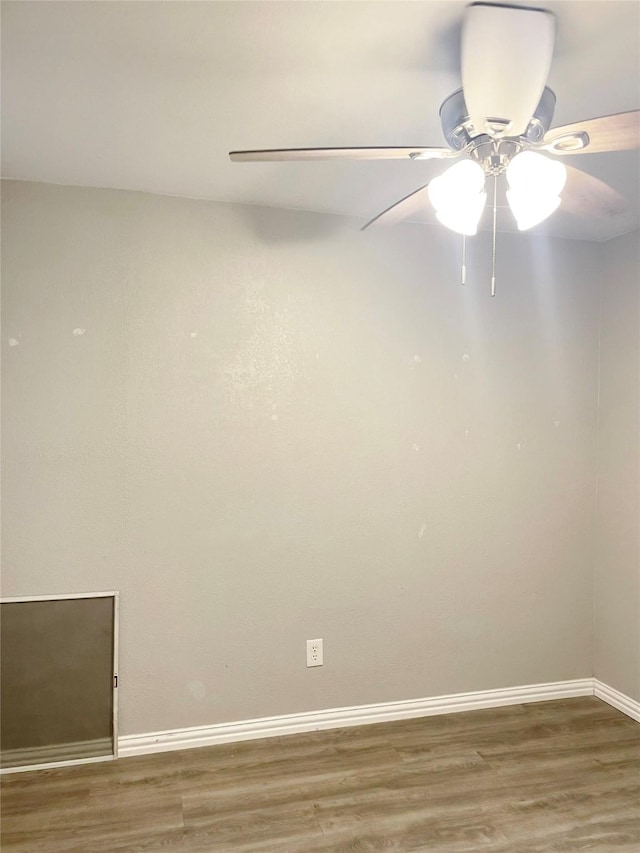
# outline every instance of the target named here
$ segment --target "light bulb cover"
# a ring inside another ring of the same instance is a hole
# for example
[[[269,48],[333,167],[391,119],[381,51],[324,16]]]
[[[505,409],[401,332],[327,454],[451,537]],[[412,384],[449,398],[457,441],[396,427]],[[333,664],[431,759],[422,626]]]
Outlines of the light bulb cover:
[[[560,194],[566,182],[567,170],[563,164],[532,151],[525,151],[515,156],[507,166],[506,175],[509,186],[506,194],[509,205],[515,218],[519,231],[528,230],[548,218],[560,205]]]
[[[441,224],[458,233],[468,236],[474,236],[477,232],[479,222],[486,203],[487,196],[484,191],[464,200],[457,199],[453,204],[442,207],[436,211],[436,217]]]
[[[484,187],[484,175],[481,165],[471,160],[465,160],[456,164],[431,181],[428,188],[428,196],[435,210],[451,205],[453,199],[461,198],[465,200],[474,195],[478,194]]]
[[[528,230],[548,218],[559,207],[561,200],[559,196],[540,196],[527,192],[522,192],[509,189],[506,193],[508,202],[520,231]]]
[[[477,227],[486,202],[484,187],[485,176],[481,166],[472,160],[465,160],[453,166],[431,181],[427,191],[429,199],[436,212],[437,219],[445,226],[459,233],[471,236],[477,233]]]
[[[566,182],[567,174],[566,166],[558,161],[550,159],[533,151],[525,151],[516,155],[507,166],[506,175],[509,186],[512,190],[525,191],[549,197],[554,197],[560,194]]]

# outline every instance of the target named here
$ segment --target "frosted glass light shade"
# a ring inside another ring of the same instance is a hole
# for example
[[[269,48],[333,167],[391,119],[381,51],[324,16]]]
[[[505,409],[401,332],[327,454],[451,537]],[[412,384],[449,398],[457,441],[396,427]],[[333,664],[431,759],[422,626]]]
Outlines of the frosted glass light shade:
[[[477,227],[486,202],[486,194],[484,190],[484,172],[478,163],[468,160],[455,165],[433,180],[428,187],[428,196],[436,212],[437,219],[445,226],[459,233],[471,236],[477,233]]]
[[[473,236],[477,233],[477,229],[487,198],[484,191],[465,201],[458,201],[456,205],[447,206],[436,211],[436,217],[441,223],[455,232],[469,236]]]
[[[480,192],[483,188],[485,180],[483,170],[479,164],[471,160],[463,160],[450,168],[440,175],[432,180],[428,188],[429,199],[436,210],[448,205],[453,198],[467,198]]]
[[[519,191],[531,191],[541,195],[556,196],[560,194],[566,182],[566,167],[557,160],[552,160],[540,154],[530,151],[525,151],[516,155],[507,166],[506,175],[510,188]]]
[[[515,218],[519,230],[527,230],[548,218],[560,205],[560,193],[564,187],[567,175],[565,165],[535,152],[525,151],[514,157],[507,167],[506,176],[510,188],[506,193],[508,202]]]
[[[546,219],[558,208],[561,200],[559,196],[537,196],[531,193],[512,190],[507,190],[507,199],[520,231],[528,230]]]

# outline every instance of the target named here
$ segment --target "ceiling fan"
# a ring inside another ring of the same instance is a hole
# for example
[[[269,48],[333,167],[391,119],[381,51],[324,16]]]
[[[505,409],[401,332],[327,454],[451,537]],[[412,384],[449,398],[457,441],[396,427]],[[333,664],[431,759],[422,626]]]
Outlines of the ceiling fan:
[[[441,125],[448,147],[386,147],[274,149],[231,151],[231,161],[357,160],[372,159],[460,159],[455,165],[382,212],[364,226],[392,224],[412,216],[430,202],[440,223],[466,236],[475,234],[487,200],[486,184],[493,186],[494,273],[492,279],[492,296],[495,292],[495,243],[498,177],[505,176],[508,188],[506,196],[519,230],[527,230],[550,216],[562,203],[564,209],[580,215],[606,217],[622,213],[626,207],[625,199],[614,189],[590,174],[553,158],[577,154],[640,149],[640,110],[598,117],[550,129],[556,101],[555,94],[546,84],[552,60],[556,27],[555,14],[545,9],[475,1],[464,11],[461,47],[462,88],[451,94],[440,106]]]

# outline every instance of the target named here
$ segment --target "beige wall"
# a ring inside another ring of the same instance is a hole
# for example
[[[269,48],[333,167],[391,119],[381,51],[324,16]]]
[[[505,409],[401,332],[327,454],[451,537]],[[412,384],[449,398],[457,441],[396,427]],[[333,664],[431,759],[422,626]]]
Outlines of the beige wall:
[[[640,241],[638,232],[607,243],[604,249],[605,269],[601,297],[599,450],[598,457],[598,540],[595,595],[595,641],[594,672],[596,677],[634,699],[640,701],[640,352]]]
[[[497,298],[489,298],[489,235],[470,241],[468,286],[459,286],[459,240],[441,229],[408,225],[360,234],[359,223],[337,217],[106,191],[8,183],[3,191],[4,595],[121,590],[121,732],[125,734],[278,714],[591,676],[597,350],[596,245],[499,235]],[[305,668],[305,639],[324,637],[325,666]]]

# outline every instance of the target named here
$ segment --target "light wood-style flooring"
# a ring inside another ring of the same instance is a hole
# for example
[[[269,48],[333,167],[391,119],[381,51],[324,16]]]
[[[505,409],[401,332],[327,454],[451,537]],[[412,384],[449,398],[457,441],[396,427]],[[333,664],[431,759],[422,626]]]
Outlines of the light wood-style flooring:
[[[156,851],[160,853],[249,853],[319,853],[329,851],[428,851],[432,853],[552,853],[556,851],[588,851],[592,853],[638,853],[640,849],[640,725],[598,699],[588,697],[484,710],[131,758],[107,763],[8,775],[2,781],[2,853],[110,853],[114,851]]]

